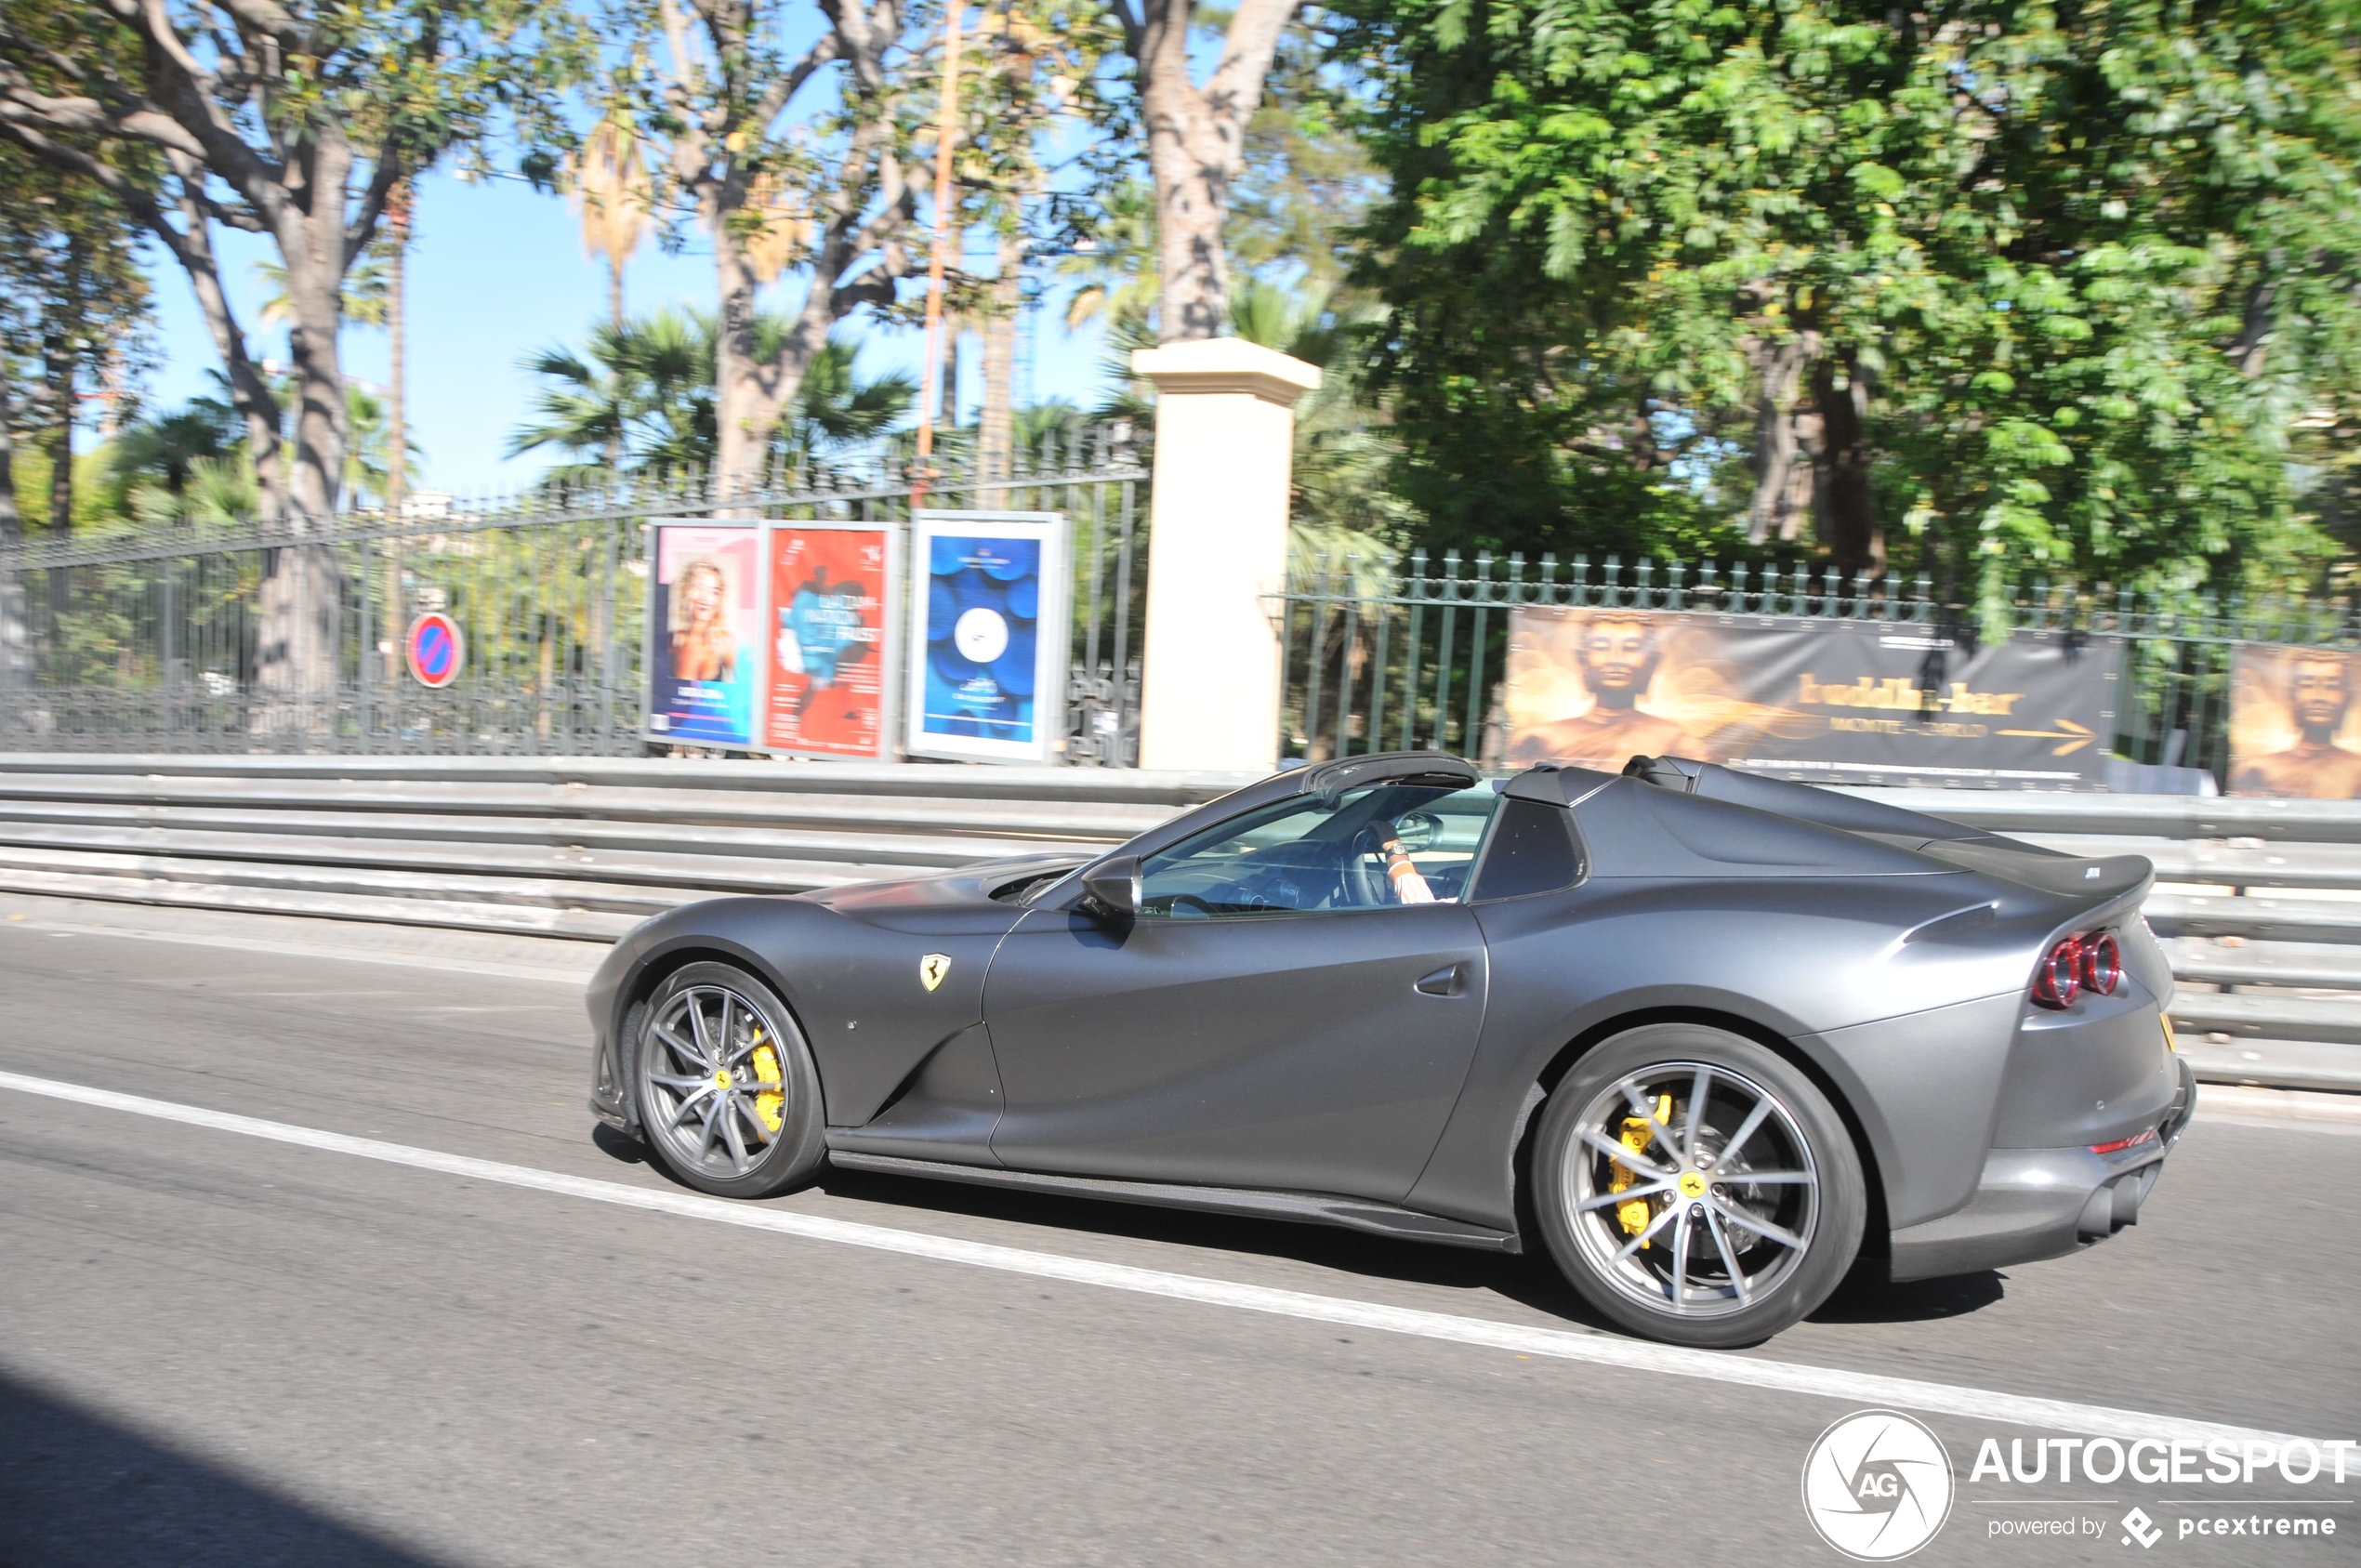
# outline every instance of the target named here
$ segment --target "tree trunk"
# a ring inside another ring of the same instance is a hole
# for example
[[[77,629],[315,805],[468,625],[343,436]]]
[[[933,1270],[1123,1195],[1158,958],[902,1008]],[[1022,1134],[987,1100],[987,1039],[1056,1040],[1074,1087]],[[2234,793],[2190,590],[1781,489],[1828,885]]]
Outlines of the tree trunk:
[[[62,539],[73,527],[73,426],[76,410],[75,389],[81,310],[76,285],[79,280],[79,245],[69,244],[66,272],[43,336],[43,365],[50,425],[46,444],[51,463],[47,522],[52,536]]]
[[[47,355],[49,395],[53,411],[53,422],[46,443],[50,463],[47,526],[53,537],[62,538],[70,533],[73,523],[74,449],[73,436],[74,407],[73,362],[70,351],[62,356]]]
[[[726,494],[741,493],[758,483],[775,414],[766,398],[754,339],[754,324],[758,305],[758,280],[728,222],[729,211],[718,209],[709,227],[713,235],[719,297],[717,362],[718,471],[714,477]]]
[[[1858,367],[1850,353],[1821,356],[1813,366],[1813,392],[1823,432],[1814,493],[1816,521],[1821,543],[1831,551],[1832,564],[1846,573],[1869,570],[1882,555],[1882,542],[1877,536],[1865,422],[1867,390]]]
[[[1177,84],[1153,79],[1142,96],[1149,138],[1150,165],[1156,191],[1160,275],[1159,341],[1220,336],[1229,319],[1229,283],[1222,231],[1226,217],[1228,183],[1242,151],[1234,126],[1227,138],[1184,75]]]
[[[292,323],[288,335],[299,401],[296,423],[296,454],[288,496],[297,533],[323,532],[337,509],[346,456],[348,426],[338,339],[347,245],[340,201],[323,201],[313,212],[289,211],[276,236],[284,260]],[[257,717],[264,732],[316,730],[328,718],[337,687],[341,602],[340,573],[334,546],[301,544],[270,551],[259,597],[261,618],[257,677],[267,701]],[[350,150],[333,134],[323,133],[315,150],[315,190],[342,192],[350,163]]]
[[[1229,283],[1223,237],[1230,182],[1242,167],[1244,131],[1257,110],[1281,33],[1292,18],[1299,0],[1240,0],[1231,16],[1220,62],[1202,90],[1190,80],[1190,48],[1194,0],[1144,0],[1140,26],[1127,28],[1128,46],[1138,62],[1151,171],[1156,192],[1161,292],[1158,319],[1160,341],[1215,337],[1229,326]]]
[[[384,502],[388,518],[398,522],[406,515],[406,254],[410,237],[415,187],[400,187],[395,202],[389,202],[387,215],[393,243],[389,265],[387,323],[390,356],[388,420],[389,465]],[[401,649],[407,630],[402,582],[402,540],[397,536],[385,540],[386,586],[381,612],[384,679],[389,683],[400,677]]]
[[[988,311],[982,325],[982,393],[977,446],[979,477],[989,479],[1007,479],[1013,469],[1013,407],[1015,352],[1021,308],[1024,240],[1021,231],[1011,227],[998,234],[996,276],[990,289]]]
[[[7,376],[8,365],[5,357],[0,357],[0,546],[14,545],[21,540],[21,521],[17,500],[13,465],[14,456],[12,414]]]
[[[185,169],[180,171],[179,208],[184,229],[167,241],[183,265],[208,331],[226,368],[232,403],[245,421],[248,449],[257,475],[257,521],[270,524],[287,514],[287,490],[283,454],[283,411],[273,389],[248,354],[245,339],[230,304],[211,244],[209,222],[194,200],[191,182],[202,178]]]
[[[21,718],[14,694],[25,689],[29,647],[23,573],[11,568],[0,570],[0,735],[14,731]],[[21,543],[22,533],[14,483],[12,412],[4,358],[0,358],[0,548]]]
[[[1754,361],[1760,384],[1753,458],[1757,483],[1748,510],[1748,542],[1761,545],[1773,537],[1785,543],[1797,537],[1800,520],[1812,507],[1814,470],[1809,455],[1799,451],[1798,412],[1794,402],[1807,348],[1800,339],[1791,338],[1774,345],[1752,344],[1748,356]]]
[[[387,416],[388,468],[384,501],[388,516],[397,519],[403,515],[406,502],[406,378],[404,322],[406,254],[410,232],[409,191],[405,189],[400,194],[401,206],[388,213],[393,244],[389,263],[387,322],[389,343],[389,387]]]
[[[729,494],[744,494],[763,481],[771,443],[783,409],[792,403],[837,315],[833,282],[824,264],[814,268],[804,303],[776,358],[766,362],[756,358],[753,326],[757,303],[757,279],[743,251],[719,213],[711,224],[721,301],[717,348],[718,483]]]
[[[955,318],[944,323],[941,382],[942,389],[940,423],[946,429],[959,428],[959,381],[961,356],[961,323]]]
[[[626,308],[623,263],[610,255],[609,305],[611,327],[619,341],[625,326]],[[622,427],[619,421],[605,445],[606,481],[611,486],[616,482],[623,462]]]

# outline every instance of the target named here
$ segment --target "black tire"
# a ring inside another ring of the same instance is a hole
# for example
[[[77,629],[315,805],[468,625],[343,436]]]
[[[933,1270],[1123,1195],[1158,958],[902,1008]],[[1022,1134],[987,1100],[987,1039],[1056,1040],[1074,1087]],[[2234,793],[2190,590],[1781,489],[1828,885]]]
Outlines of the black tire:
[[[1553,1261],[1586,1301],[1622,1327],[1647,1337],[1694,1347],[1726,1348],[1761,1343],[1815,1310],[1842,1281],[1860,1247],[1866,1208],[1866,1180],[1856,1149],[1840,1114],[1808,1076],[1777,1053],[1740,1036],[1698,1023],[1646,1025],[1609,1038],[1578,1061],[1549,1099],[1537,1131],[1530,1170],[1535,1210]],[[1691,1153],[1689,1111],[1702,1072],[1707,1107]],[[1603,1138],[1632,1161],[1618,1162],[1597,1140]],[[1726,1145],[1743,1130],[1744,1140],[1724,1163]]]
[[[631,1086],[643,1138],[653,1155],[679,1180],[699,1191],[724,1197],[762,1198],[808,1182],[824,1162],[824,1109],[816,1070],[799,1027],[783,1002],[764,982],[737,966],[701,961],[684,967],[666,978],[640,1010],[630,1055]]]

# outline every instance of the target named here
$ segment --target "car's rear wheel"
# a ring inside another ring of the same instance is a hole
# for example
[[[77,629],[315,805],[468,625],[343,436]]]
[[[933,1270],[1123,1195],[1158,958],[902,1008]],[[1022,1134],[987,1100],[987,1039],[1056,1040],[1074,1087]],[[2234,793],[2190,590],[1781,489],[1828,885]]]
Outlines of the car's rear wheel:
[[[764,1198],[807,1180],[825,1159],[817,1074],[800,1031],[779,997],[758,979],[734,966],[702,961],[683,967],[663,982],[641,1012],[634,1065],[634,1086],[643,1134],[666,1168],[690,1186],[721,1196]]]
[[[1838,1113],[1811,1079],[1776,1052],[1732,1034],[1700,1024],[1646,1025],[1605,1041],[1576,1063],[1546,1105],[1534,1144],[1535,1205],[1552,1258],[1595,1309],[1635,1333],[1687,1346],[1727,1347],[1758,1343],[1816,1309],[1841,1281],[1860,1245],[1866,1212],[1865,1180],[1858,1154]]]

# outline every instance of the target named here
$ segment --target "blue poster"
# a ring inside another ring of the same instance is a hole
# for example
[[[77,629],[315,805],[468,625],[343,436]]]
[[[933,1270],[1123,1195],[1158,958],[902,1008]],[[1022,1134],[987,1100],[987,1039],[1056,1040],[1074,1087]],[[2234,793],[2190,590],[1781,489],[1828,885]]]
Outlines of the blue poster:
[[[1042,543],[1038,539],[941,534],[930,540],[924,593],[925,668],[918,731],[923,736],[987,741],[1031,749],[1039,744],[1035,699],[1042,581]]]

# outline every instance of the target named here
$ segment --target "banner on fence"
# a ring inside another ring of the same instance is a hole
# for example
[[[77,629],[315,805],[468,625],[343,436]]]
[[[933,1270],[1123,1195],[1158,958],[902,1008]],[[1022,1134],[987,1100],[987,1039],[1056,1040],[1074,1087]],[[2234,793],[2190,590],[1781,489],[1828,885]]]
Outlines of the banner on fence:
[[[2236,647],[2232,661],[2230,794],[2234,795],[2335,799],[2361,798],[2361,714],[2353,699],[2361,690],[2361,657],[2332,650],[2248,643]]]
[[[1510,763],[1553,760],[1616,771],[1634,754],[1683,756],[1809,783],[2098,790],[2113,733],[2119,658],[2112,639],[2072,642],[2064,634],[2023,632],[1967,653],[1933,628],[1896,623],[1737,617],[1521,605],[1511,614],[1504,703]]]
[[[1049,763],[1063,733],[1063,698],[1071,612],[1071,564],[1066,517],[1059,513],[920,510],[914,514],[912,607],[908,654],[906,749],[914,755],[1001,762]]]
[[[657,740],[744,749],[754,744],[755,701],[760,657],[758,547],[760,532],[755,525],[697,522],[656,525],[647,621],[648,736]]]
[[[892,732],[886,707],[894,688],[886,666],[892,649],[900,570],[897,530],[865,522],[792,521],[765,524],[763,550],[767,639],[759,745],[766,749],[825,757],[880,758],[889,755]]]

